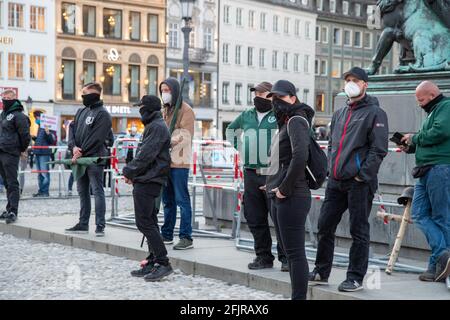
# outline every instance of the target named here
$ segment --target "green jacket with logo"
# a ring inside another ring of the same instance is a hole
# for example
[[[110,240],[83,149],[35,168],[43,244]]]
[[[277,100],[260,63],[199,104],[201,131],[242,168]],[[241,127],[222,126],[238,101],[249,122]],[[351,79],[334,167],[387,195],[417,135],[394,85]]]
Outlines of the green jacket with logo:
[[[416,148],[415,153],[416,159],[416,163],[418,166],[443,164],[450,164],[450,98],[447,97],[438,102],[425,121],[420,131],[412,137],[412,141]]]
[[[251,108],[244,111],[228,126],[226,134],[227,138],[240,153],[245,168],[250,168],[255,169],[267,167],[268,165],[270,147],[272,138],[278,128],[276,119],[274,115],[273,111],[269,111],[259,124],[258,119],[256,108]]]

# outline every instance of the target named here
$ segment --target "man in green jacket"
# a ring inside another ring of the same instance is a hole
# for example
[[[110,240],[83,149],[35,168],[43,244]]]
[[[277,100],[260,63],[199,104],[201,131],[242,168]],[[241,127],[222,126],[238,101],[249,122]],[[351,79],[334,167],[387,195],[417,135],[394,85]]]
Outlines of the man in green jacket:
[[[413,171],[414,178],[419,178],[415,186],[412,208],[412,219],[425,235],[432,251],[427,271],[420,275],[419,279],[423,281],[444,281],[450,274],[450,98],[443,96],[437,86],[428,80],[420,84],[416,90],[416,98],[419,105],[428,115],[420,131],[416,134],[406,134],[401,141],[408,145],[401,148],[408,153],[415,153],[417,167]]]
[[[255,93],[254,103],[254,107],[242,112],[227,128],[227,138],[235,147],[240,152],[244,165],[244,215],[246,219],[250,230],[254,238],[254,246],[256,257],[248,266],[249,269],[257,269],[272,268],[274,259],[271,251],[272,247],[272,240],[268,220],[268,215],[270,206],[266,193],[262,188],[265,184],[266,177],[264,171],[268,163],[268,153],[270,150],[271,139],[277,129],[277,122],[272,110],[271,98],[266,98],[272,88],[272,84],[266,82],[262,82],[250,90]],[[282,264],[282,271],[288,271],[287,259],[280,246],[277,246],[279,260]]]

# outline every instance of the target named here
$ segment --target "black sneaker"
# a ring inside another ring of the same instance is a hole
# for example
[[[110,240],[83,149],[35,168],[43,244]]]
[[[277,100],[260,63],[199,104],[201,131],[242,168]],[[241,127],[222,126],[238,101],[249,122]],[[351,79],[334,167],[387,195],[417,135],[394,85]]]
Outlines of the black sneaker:
[[[97,226],[95,232],[96,237],[103,237],[105,236],[104,227],[101,227]]]
[[[8,214],[8,212],[7,211],[3,211],[1,215],[0,216],[0,220],[3,220],[7,218]]]
[[[281,264],[281,271],[284,272],[289,272],[289,265],[287,261],[282,261]]]
[[[273,268],[273,261],[267,260],[260,257],[256,257],[253,262],[249,263],[248,265],[248,269],[253,270],[259,270],[269,268]]]
[[[32,197],[40,197],[41,193],[39,192],[34,194],[33,193]]]
[[[308,278],[308,282],[312,284],[323,285],[327,285],[328,283],[328,279],[323,278],[319,273],[317,269],[315,268],[311,273],[310,271]]]
[[[446,250],[439,258],[436,267],[435,281],[438,282],[445,281],[446,278],[450,276],[450,252]]]
[[[154,267],[154,262],[152,261],[147,261],[147,263],[141,265],[141,269],[131,271],[131,275],[134,277],[140,277],[140,278],[144,277],[148,274],[151,273]]]
[[[420,281],[429,282],[434,282],[436,277],[436,270],[427,269],[426,271],[419,275],[419,279]]]
[[[6,218],[6,224],[9,224],[15,222],[17,219],[17,215],[15,213],[11,212],[9,213],[8,214]]]
[[[359,291],[364,289],[362,284],[355,280],[345,280],[339,285],[338,290],[342,292],[352,292]]]
[[[163,238],[163,242],[165,245],[169,245],[174,243],[173,239],[169,239]]]
[[[66,233],[79,234],[87,234],[88,232],[88,226],[82,226],[78,223],[73,227],[65,230]]]
[[[162,280],[165,277],[173,273],[173,270],[170,264],[166,266],[155,263],[153,268],[150,273],[145,276],[144,275],[144,280],[150,282],[154,282]]]

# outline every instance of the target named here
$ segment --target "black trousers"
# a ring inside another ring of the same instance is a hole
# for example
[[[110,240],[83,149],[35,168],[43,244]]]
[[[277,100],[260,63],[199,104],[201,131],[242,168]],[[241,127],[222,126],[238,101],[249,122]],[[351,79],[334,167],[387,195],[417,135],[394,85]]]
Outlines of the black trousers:
[[[275,227],[281,241],[280,243],[282,248],[286,254],[289,268],[292,290],[292,300],[306,300],[307,296],[309,267],[306,256],[305,247],[305,225],[306,219],[311,207],[311,196],[293,196],[284,199],[272,198],[271,204]]]
[[[245,188],[244,193],[244,215],[254,239],[254,247],[256,256],[269,261],[273,261],[274,257],[271,252],[272,246],[272,241],[269,224],[268,217],[271,212],[270,207],[270,202],[265,191],[259,189],[259,187],[264,186],[266,181],[266,176],[262,175],[259,175],[253,170],[246,169],[244,176],[244,184]],[[285,261],[286,257],[280,245],[278,244],[277,249],[279,261]],[[279,240],[277,237],[277,241],[279,244]]]
[[[158,226],[158,217],[157,219],[158,210],[155,205],[155,199],[160,196],[161,185],[157,184],[151,184],[135,183],[133,186],[133,194],[135,214],[136,225],[139,231],[146,237],[149,249],[149,255],[148,259],[161,265],[167,265],[169,262],[166,249]]]
[[[20,196],[20,188],[18,178],[18,171],[20,156],[16,156],[2,151],[0,151],[0,174],[3,180],[3,183],[6,189],[7,197],[7,202],[6,211],[15,213],[17,216]]]
[[[350,261],[347,273],[347,279],[362,282],[367,271],[368,265],[370,238],[370,225],[368,220],[370,215],[374,194],[374,190],[366,183],[361,183],[354,180],[338,181],[329,179],[318,223],[318,249],[315,265],[320,275],[324,278],[328,278],[331,272],[335,245],[335,232],[344,212],[348,209],[350,218],[350,232],[353,242],[350,249]]]
[[[103,186],[103,172],[104,166],[95,164],[87,167],[85,174],[77,181],[77,190],[80,197],[80,224],[83,226],[88,226],[91,212],[91,190],[93,194],[95,202],[95,220],[96,226],[104,228],[106,223],[105,218],[106,207],[105,196]]]

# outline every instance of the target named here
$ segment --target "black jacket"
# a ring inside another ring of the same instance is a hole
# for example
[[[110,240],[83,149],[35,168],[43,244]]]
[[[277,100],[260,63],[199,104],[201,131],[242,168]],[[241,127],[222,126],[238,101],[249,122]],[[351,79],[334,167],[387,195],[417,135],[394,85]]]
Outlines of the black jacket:
[[[367,95],[363,99],[353,104],[347,103],[347,106],[336,111],[332,117],[331,128],[328,151],[329,167],[330,177],[336,180],[343,180],[352,179],[357,176],[366,182],[376,185],[379,168],[388,151],[388,120],[385,111],[381,109],[377,98]]]
[[[17,99],[16,103],[8,109],[3,111],[0,116],[0,150],[14,155],[19,156],[22,152],[26,151],[30,143],[31,138],[30,133],[30,120],[23,112],[24,108]]]
[[[123,175],[129,179],[134,183],[157,183],[163,185],[166,183],[170,170],[171,159],[169,150],[170,146],[170,134],[160,112],[156,111],[151,113],[145,121],[146,125],[134,159],[123,168]]]
[[[309,154],[310,132],[310,128],[314,112],[312,108],[305,104],[297,104],[292,107],[291,111],[287,116],[286,121],[279,122],[279,130],[272,140],[269,174],[266,181],[266,189],[269,196],[274,197],[272,189],[277,188],[285,196],[310,196],[310,191],[305,174],[306,167]],[[297,116],[303,117],[303,119]]]
[[[107,140],[111,130],[112,124],[112,120],[110,114],[103,106],[103,102],[99,101],[89,107],[85,107],[79,110],[76,115],[73,124],[73,132],[70,136],[69,147],[72,150],[75,146],[81,148],[83,157],[104,156],[108,155],[105,141]]]

